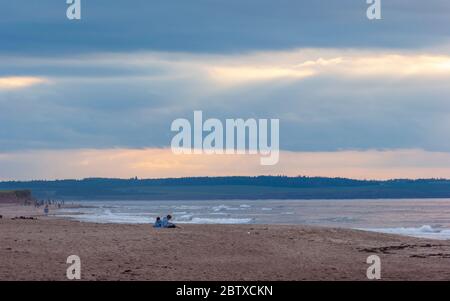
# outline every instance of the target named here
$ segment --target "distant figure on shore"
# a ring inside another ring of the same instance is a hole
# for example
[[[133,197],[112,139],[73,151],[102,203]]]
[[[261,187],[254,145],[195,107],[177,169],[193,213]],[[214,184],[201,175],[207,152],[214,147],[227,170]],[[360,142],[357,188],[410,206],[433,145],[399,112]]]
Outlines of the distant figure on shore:
[[[167,215],[167,216],[163,218],[162,223],[162,227],[165,228],[177,228],[175,227],[177,226],[169,221],[173,218],[172,217],[171,215]]]
[[[158,216],[156,219],[156,220],[153,226],[155,228],[161,228],[162,226],[162,222],[160,217]]]
[[[44,212],[45,215],[48,216],[49,210],[49,209],[48,205],[45,205]]]

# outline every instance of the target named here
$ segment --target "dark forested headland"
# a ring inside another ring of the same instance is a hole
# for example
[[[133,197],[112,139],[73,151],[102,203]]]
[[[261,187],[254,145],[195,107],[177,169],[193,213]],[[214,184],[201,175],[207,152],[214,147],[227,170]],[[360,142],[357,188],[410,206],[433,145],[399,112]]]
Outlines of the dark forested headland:
[[[113,199],[120,200],[188,200],[229,199],[360,199],[387,198],[450,198],[450,180],[438,179],[431,179],[411,180],[403,179],[382,181],[370,180],[357,180],[342,178],[307,177],[263,176],[256,177],[202,177],[155,179],[121,179],[91,178],[79,180],[31,181],[16,181],[0,182],[0,190],[31,190],[34,197],[41,198],[78,200],[86,199],[97,200]]]

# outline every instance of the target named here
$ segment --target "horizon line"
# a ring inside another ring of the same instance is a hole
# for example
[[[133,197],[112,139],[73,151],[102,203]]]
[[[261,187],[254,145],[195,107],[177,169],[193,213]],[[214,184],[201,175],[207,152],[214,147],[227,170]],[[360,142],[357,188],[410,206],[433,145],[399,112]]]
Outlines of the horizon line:
[[[379,179],[360,179],[344,177],[310,176],[306,176],[300,175],[296,176],[278,175],[262,175],[250,176],[235,175],[219,176],[192,176],[170,177],[141,178],[137,177],[126,178],[114,177],[95,177],[73,178],[49,179],[39,179],[17,180],[0,180],[0,183],[17,182],[46,182],[69,181],[103,180],[124,180],[122,181],[131,180],[139,181],[156,180],[168,180],[191,179],[203,179],[207,178],[211,179],[226,178],[260,178],[264,177],[281,178],[286,178],[293,179],[297,178],[318,179],[339,179],[363,182],[378,182],[401,181],[422,181],[426,180],[441,181],[450,181],[450,178],[401,178]]]

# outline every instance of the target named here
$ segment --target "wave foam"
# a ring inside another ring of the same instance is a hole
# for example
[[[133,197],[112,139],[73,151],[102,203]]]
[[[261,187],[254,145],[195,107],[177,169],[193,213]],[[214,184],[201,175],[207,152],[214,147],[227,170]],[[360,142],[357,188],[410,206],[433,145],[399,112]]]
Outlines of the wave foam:
[[[181,223],[202,224],[245,224],[249,223],[254,219],[250,218],[207,218],[195,217],[188,221],[178,221]]]
[[[362,230],[385,233],[392,234],[396,234],[415,237],[424,238],[441,239],[443,240],[450,239],[450,229],[442,229],[434,228],[429,225],[424,225],[420,227],[409,227],[387,228],[371,228],[359,229]]]

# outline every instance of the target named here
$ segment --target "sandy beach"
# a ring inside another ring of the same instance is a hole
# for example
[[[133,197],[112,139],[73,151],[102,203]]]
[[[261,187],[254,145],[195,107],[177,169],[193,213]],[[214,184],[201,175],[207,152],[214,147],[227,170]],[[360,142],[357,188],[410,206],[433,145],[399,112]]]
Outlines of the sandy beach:
[[[0,214],[4,216],[0,221],[0,280],[66,280],[66,260],[69,255],[77,255],[81,258],[82,280],[366,280],[367,257],[372,254],[380,256],[382,263],[382,280],[450,280],[450,241],[421,239],[354,230],[299,226],[261,225],[183,225],[176,229],[154,229],[149,225],[103,224],[87,223],[40,216],[40,212],[32,207],[2,204],[0,208]],[[20,216],[36,216],[35,220],[11,219]]]

